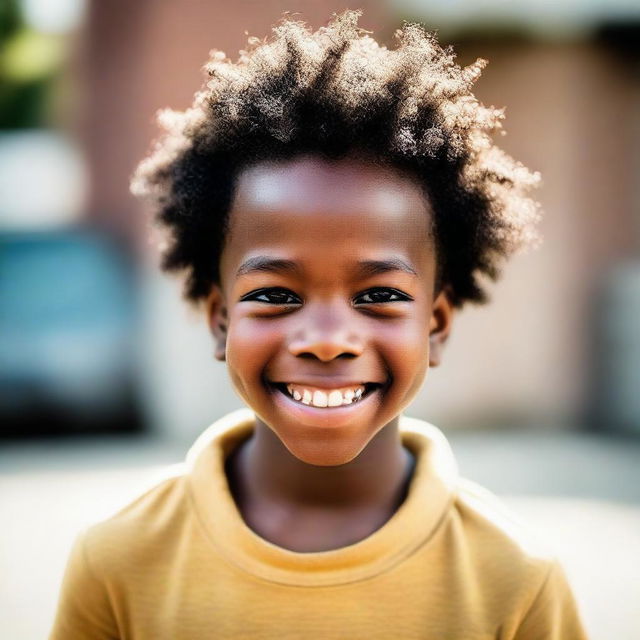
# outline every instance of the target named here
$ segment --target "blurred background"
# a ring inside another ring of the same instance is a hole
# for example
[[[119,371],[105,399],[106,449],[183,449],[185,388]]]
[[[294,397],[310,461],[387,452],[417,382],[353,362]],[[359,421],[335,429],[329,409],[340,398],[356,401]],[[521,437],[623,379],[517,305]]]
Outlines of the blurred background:
[[[240,405],[214,352],[201,311],[180,301],[181,282],[160,274],[145,212],[128,192],[129,176],[157,133],[153,115],[160,107],[187,108],[203,77],[199,71],[214,46],[233,58],[249,36],[263,37],[284,11],[296,12],[315,29],[343,8],[364,8],[361,25],[387,44],[403,19],[418,21],[439,32],[441,42],[454,45],[463,65],[483,56],[491,62],[475,89],[482,102],[508,108],[502,147],[543,176],[543,246],[514,259],[492,291],[492,304],[464,310],[457,319],[443,366],[430,372],[421,394],[407,413],[437,424],[449,436],[463,474],[497,492],[554,546],[568,573],[592,638],[640,638],[638,618],[640,547],[640,77],[640,4],[632,0],[519,0],[361,0],[353,5],[331,0],[276,1],[138,0],[0,0],[0,514],[0,603],[5,637],[17,640],[47,637],[69,548],[78,530],[122,504],[155,477],[165,464],[179,462],[196,436],[214,420]]]

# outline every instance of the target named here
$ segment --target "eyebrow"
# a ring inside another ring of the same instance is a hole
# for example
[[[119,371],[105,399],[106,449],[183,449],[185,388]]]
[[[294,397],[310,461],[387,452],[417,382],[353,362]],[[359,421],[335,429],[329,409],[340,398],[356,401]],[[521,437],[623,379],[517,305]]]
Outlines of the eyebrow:
[[[367,277],[389,272],[398,271],[404,272],[412,275],[417,276],[417,272],[413,267],[403,260],[399,258],[388,258],[390,259],[378,260],[366,260],[358,262],[357,270],[362,277]]]
[[[296,262],[290,260],[273,258],[266,256],[255,256],[248,259],[241,264],[236,273],[236,278],[254,272],[300,273],[300,268]]]
[[[299,274],[301,270],[299,265],[295,261],[283,259],[274,258],[267,256],[255,256],[248,259],[241,264],[236,273],[236,277],[238,277],[256,272],[289,273]],[[356,271],[359,276],[365,278],[384,273],[398,271],[407,273],[411,275],[418,276],[417,271],[409,264],[405,261],[399,258],[390,258],[381,260],[365,260],[357,262]]]

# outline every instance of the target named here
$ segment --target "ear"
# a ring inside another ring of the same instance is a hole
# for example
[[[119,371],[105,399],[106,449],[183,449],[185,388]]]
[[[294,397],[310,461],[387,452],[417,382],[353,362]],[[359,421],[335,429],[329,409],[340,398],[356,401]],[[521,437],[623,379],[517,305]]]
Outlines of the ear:
[[[437,296],[433,304],[429,329],[430,333],[429,338],[429,367],[437,367],[441,362],[443,350],[451,329],[454,313],[454,308],[448,291],[448,287],[444,287]]]
[[[215,346],[214,354],[216,359],[220,361],[225,361],[227,329],[227,312],[222,291],[218,285],[214,284],[206,301],[207,316],[210,330],[214,338]]]

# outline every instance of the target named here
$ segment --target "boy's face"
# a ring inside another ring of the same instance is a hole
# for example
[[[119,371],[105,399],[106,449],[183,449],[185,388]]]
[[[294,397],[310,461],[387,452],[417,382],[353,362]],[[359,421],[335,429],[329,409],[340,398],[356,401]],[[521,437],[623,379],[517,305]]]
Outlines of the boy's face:
[[[230,226],[220,263],[221,287],[214,286],[208,301],[209,321],[217,341],[216,358],[225,360],[236,391],[295,457],[307,463],[322,466],[345,464],[355,458],[382,428],[393,422],[418,392],[429,366],[437,365],[451,325],[452,307],[445,292],[435,293],[436,255],[429,233],[430,209],[419,186],[399,172],[352,158],[330,163],[317,157],[299,157],[287,162],[260,164],[241,172],[230,214]]]

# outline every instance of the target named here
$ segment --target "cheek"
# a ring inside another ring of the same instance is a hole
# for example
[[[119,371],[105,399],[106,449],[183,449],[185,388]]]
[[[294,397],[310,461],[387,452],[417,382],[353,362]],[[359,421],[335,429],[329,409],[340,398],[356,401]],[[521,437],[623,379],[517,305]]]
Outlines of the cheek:
[[[423,381],[428,367],[429,354],[428,328],[422,324],[411,324],[400,327],[395,327],[391,330],[385,331],[380,344],[380,348],[388,362],[395,380],[403,386],[410,386],[411,390],[419,388]]]
[[[252,378],[263,369],[269,357],[276,347],[278,342],[278,334],[274,331],[274,327],[263,321],[259,322],[249,318],[241,318],[237,319],[231,318],[227,338],[227,362],[230,373],[234,380]]]

